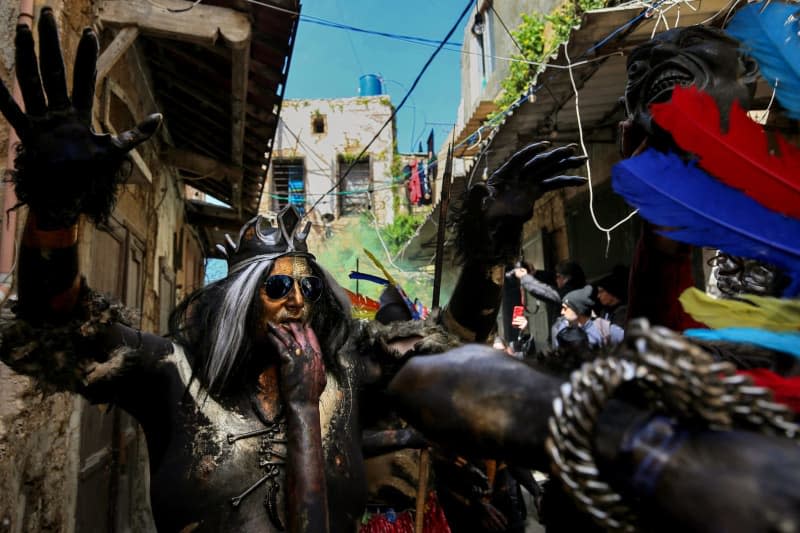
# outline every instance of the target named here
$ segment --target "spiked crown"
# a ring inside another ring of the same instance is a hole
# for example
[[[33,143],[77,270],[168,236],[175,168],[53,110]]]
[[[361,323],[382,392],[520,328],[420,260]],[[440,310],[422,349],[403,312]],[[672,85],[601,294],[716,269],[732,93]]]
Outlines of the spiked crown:
[[[279,257],[290,254],[300,254],[315,258],[312,254],[308,253],[306,242],[312,222],[307,223],[301,232],[299,226],[302,218],[295,206],[289,205],[280,211],[277,216],[277,227],[273,227],[269,220],[259,215],[249,220],[241,229],[236,242],[231,239],[230,235],[226,234],[224,244],[217,244],[216,247],[227,259],[229,274],[237,271],[253,263],[265,260],[273,260]]]

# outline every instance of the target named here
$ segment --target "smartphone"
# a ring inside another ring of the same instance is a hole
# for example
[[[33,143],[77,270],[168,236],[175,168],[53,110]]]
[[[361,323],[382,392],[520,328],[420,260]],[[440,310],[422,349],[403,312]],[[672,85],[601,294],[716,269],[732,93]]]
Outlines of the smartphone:
[[[513,306],[512,320],[518,317],[523,316],[524,311],[524,307],[522,306]]]

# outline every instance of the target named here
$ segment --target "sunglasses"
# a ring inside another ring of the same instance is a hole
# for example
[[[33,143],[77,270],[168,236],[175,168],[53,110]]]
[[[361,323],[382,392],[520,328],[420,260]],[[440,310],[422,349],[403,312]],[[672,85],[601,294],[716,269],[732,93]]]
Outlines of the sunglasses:
[[[294,285],[296,279],[299,284],[300,290],[305,299],[311,302],[315,302],[320,298],[323,288],[323,283],[320,278],[313,276],[306,276],[298,279],[288,275],[271,275],[265,280],[264,285],[266,294],[270,299],[277,300],[286,297],[291,291]]]

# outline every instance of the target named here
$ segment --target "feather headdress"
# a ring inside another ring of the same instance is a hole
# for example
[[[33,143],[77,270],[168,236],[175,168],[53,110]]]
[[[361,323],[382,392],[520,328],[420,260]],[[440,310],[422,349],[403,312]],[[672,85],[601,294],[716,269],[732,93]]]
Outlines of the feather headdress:
[[[638,156],[618,163],[612,170],[613,189],[640,210],[641,215],[653,223],[666,228],[661,232],[667,237],[694,245],[715,247],[732,254],[761,260],[781,267],[792,281],[783,295],[791,296],[800,292],[800,221],[776,213],[762,206],[751,198],[711,177],[692,163],[685,162],[674,153],[666,154],[650,149]]]
[[[766,0],[766,6],[764,1],[747,5],[741,8],[732,19],[726,30],[731,36],[742,42],[747,51],[758,63],[762,75],[771,86],[776,89],[776,96],[781,105],[786,109],[789,117],[800,121],[800,14],[800,8],[797,4]]]
[[[702,340],[730,342],[750,344],[761,347],[786,353],[800,358],[800,333],[792,332],[775,332],[752,328],[728,328],[719,330],[691,329],[684,331],[684,335]]]
[[[680,148],[697,156],[699,166],[725,183],[742,191],[767,208],[800,219],[800,150],[792,145],[779,135],[774,136],[774,151],[770,151],[770,140],[762,127],[749,118],[738,102],[734,102],[728,116],[728,130],[724,133],[720,127],[720,113],[713,97],[692,86],[688,88],[676,87],[669,102],[651,105],[651,113],[656,123],[670,134]]]
[[[679,300],[684,309],[693,319],[714,329],[736,327],[759,328],[772,331],[785,331],[796,332],[800,331],[800,300],[794,299],[783,299],[742,294],[736,299],[725,299],[715,298],[693,287],[682,292]]]

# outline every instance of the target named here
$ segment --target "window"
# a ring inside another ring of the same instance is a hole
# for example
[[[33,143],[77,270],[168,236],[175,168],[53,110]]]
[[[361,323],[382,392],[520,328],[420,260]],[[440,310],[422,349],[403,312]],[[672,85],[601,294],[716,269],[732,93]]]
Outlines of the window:
[[[305,172],[304,163],[302,159],[278,159],[273,161],[273,169],[272,182],[273,198],[272,205],[274,211],[278,211],[290,203],[296,207],[302,213],[304,213],[305,205],[305,182],[304,184]]]
[[[356,214],[369,209],[370,194],[372,187],[369,156],[356,162],[350,159],[339,156],[339,196],[340,216]],[[352,167],[349,173],[346,172]]]
[[[326,131],[326,116],[318,112],[317,112],[312,115],[312,132],[315,134],[324,134]]]

